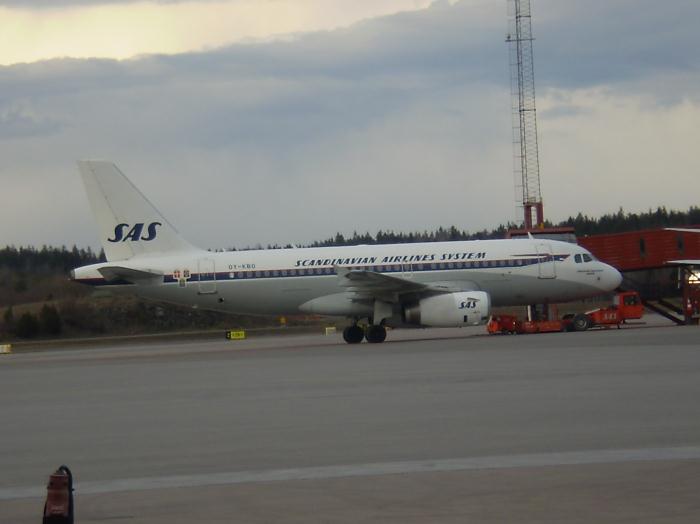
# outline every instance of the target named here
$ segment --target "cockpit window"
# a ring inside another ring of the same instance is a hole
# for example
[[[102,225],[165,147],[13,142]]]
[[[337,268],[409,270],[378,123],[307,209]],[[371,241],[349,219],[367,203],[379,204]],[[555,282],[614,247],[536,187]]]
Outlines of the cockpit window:
[[[584,253],[582,254],[575,254],[574,259],[575,263],[582,263],[591,262],[597,259],[588,253]]]

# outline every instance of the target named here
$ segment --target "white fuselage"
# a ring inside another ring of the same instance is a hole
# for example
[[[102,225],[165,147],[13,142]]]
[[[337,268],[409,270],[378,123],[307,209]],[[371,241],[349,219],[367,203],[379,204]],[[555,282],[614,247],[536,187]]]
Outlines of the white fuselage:
[[[549,240],[514,239],[453,242],[427,243],[225,252],[191,251],[179,253],[138,255],[127,260],[87,266],[74,270],[73,278],[79,282],[133,292],[143,297],[207,309],[238,313],[281,315],[307,312],[359,316],[358,310],[321,310],[307,304],[319,298],[348,292],[340,284],[335,268],[342,267],[385,274],[420,283],[441,285],[454,291],[478,290],[488,293],[494,306],[519,305],[562,302],[589,297],[612,291],[620,284],[621,276],[614,268],[592,258],[586,250],[574,244]],[[149,272],[159,276],[130,283],[105,279],[99,269],[115,265],[129,269]]]

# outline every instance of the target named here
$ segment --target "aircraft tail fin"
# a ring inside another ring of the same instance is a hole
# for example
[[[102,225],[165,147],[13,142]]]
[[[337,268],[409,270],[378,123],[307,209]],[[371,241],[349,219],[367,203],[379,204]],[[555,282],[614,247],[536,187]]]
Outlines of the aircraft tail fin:
[[[97,220],[101,241],[108,261],[125,260],[141,254],[160,254],[198,250],[187,242],[150,202],[112,162],[87,160],[78,162],[79,167],[93,214]]]

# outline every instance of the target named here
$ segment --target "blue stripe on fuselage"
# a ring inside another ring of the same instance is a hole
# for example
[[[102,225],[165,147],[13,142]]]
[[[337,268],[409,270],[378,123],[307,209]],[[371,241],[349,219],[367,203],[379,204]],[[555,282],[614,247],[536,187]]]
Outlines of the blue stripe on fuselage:
[[[410,273],[480,269],[503,269],[529,266],[544,262],[563,261],[571,255],[546,256],[511,259],[432,262],[404,264],[380,264],[364,266],[349,266],[349,269],[369,271],[386,274],[397,273]],[[333,276],[337,274],[333,267],[308,267],[302,268],[271,270],[262,270],[254,269],[242,271],[231,271],[211,273],[191,273],[186,282],[203,282],[262,279],[295,278],[313,276]],[[75,280],[82,283],[95,286],[126,285],[134,285],[126,280],[107,281],[99,278]],[[163,276],[163,283],[167,284],[180,283],[178,279],[171,274]]]

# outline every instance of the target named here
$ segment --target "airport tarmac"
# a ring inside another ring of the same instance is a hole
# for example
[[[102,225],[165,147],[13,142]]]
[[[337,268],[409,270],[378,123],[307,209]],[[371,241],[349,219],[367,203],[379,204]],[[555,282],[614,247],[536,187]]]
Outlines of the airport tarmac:
[[[0,522],[35,523],[40,517],[48,474],[63,462],[76,473],[77,524],[116,520],[136,523],[215,522],[418,522],[698,522],[700,511],[700,328],[650,326],[575,333],[511,336],[483,336],[484,329],[393,331],[385,344],[348,346],[337,336],[308,335],[263,337],[240,341],[194,341],[54,349],[0,356],[1,441]]]

